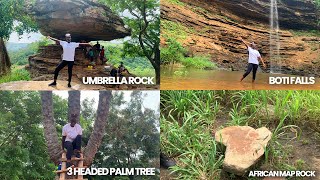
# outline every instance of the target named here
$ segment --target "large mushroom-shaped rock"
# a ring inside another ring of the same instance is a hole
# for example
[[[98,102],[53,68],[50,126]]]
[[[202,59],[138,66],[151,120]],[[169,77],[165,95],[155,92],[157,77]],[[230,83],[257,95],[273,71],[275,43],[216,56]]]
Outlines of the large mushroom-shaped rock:
[[[268,129],[264,127],[257,129],[247,126],[231,126],[218,131],[215,134],[215,140],[225,145],[226,147],[225,158],[223,163],[223,167],[225,171],[233,173],[240,176],[244,175],[251,166],[255,164],[264,153],[264,150],[268,142],[271,138],[272,133]]]
[[[88,41],[103,40],[107,41],[115,39],[123,38],[130,35],[130,30],[126,28],[122,19],[111,11],[108,7],[98,3],[94,0],[37,0],[33,3],[31,3],[27,9],[34,17],[39,27],[41,33],[46,36],[48,35],[59,39],[63,38],[66,33],[72,33],[72,41],[78,42],[82,40]]]

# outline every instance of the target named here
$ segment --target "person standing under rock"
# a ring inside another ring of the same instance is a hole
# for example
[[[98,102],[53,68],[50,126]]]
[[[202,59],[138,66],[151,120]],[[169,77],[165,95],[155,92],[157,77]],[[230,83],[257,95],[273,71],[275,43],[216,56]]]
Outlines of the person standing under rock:
[[[104,63],[105,53],[104,46],[102,46],[100,53],[100,59],[102,63],[103,66]]]
[[[241,41],[246,45],[249,55],[248,61],[248,65],[247,69],[245,73],[241,79],[240,81],[242,81],[252,70],[253,72],[253,77],[252,82],[253,84],[256,78],[256,74],[259,64],[259,60],[260,60],[265,68],[266,68],[266,65],[263,60],[259,52],[256,47],[256,44],[254,42],[250,43],[250,44],[242,39],[242,37],[241,36]]]
[[[68,65],[68,85],[69,89],[71,87],[72,71],[74,63],[75,53],[75,49],[81,45],[91,46],[91,44],[87,43],[79,43],[71,42],[71,34],[67,34],[65,35],[66,41],[64,41],[53,38],[49,36],[46,38],[48,38],[56,42],[56,44],[57,44],[61,45],[63,49],[62,60],[57,67],[54,72],[54,82],[50,83],[49,86],[56,86],[57,84],[57,80],[59,73],[64,67]]]

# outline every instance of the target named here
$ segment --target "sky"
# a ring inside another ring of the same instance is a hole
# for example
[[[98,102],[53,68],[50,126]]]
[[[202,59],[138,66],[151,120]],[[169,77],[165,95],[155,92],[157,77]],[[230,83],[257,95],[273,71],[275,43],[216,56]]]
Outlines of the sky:
[[[20,35],[20,40],[18,34],[15,32],[13,32],[10,36],[9,40],[8,41],[8,42],[17,43],[30,43],[35,42],[41,39],[41,37],[43,37],[39,32],[37,33],[30,33],[28,34],[26,33],[21,36]]]
[[[144,100],[143,102],[143,106],[146,108],[148,108],[158,111],[160,102],[160,92],[158,91],[143,91],[143,93],[147,95]],[[87,98],[91,99],[94,98],[96,103],[95,106],[96,109],[98,105],[99,95],[99,91],[81,91],[81,101],[82,101]],[[63,98],[67,99],[68,97],[68,91],[53,91],[53,93],[62,97]],[[120,92],[124,92],[124,98],[126,101],[130,101],[130,95],[132,91],[122,91]]]

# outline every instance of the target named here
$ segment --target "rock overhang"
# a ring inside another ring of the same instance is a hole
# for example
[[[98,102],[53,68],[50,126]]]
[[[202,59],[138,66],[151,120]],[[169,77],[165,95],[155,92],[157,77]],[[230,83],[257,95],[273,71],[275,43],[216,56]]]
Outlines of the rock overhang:
[[[40,33],[45,36],[51,36],[63,40],[66,33],[70,33],[72,36],[72,41],[78,42],[83,41],[96,41],[101,40],[108,41],[116,39],[120,39],[131,35],[131,30],[125,26],[124,22],[119,16],[112,12],[110,8],[94,1],[88,0],[36,0],[34,4],[30,5],[27,9],[33,16],[38,25]]]

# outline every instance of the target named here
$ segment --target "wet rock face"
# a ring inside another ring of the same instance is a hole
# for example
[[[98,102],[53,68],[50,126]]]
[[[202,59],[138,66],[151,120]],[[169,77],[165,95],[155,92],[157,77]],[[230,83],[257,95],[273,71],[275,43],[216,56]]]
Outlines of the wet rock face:
[[[115,14],[107,7],[91,0],[36,0],[36,2],[28,7],[29,12],[34,15],[35,19],[39,26],[40,32],[47,37],[48,35],[63,40],[66,33],[71,33],[72,37],[72,41],[79,42],[83,40],[88,41],[103,40],[107,41],[115,39],[123,38],[130,35],[130,30],[125,27],[121,18]]]
[[[298,29],[320,29],[318,22],[320,15],[315,4],[313,0],[282,0],[278,2],[278,8],[280,24],[281,28]],[[234,14],[244,19],[248,19],[269,24],[270,10],[270,0],[216,0],[210,0],[205,3],[215,6],[218,6],[225,9]],[[192,0],[182,0],[189,3]]]
[[[259,20],[258,14],[254,21],[244,15],[236,15],[225,7],[228,2],[234,2],[230,0],[225,1],[219,0],[219,3],[226,3],[219,5],[217,1],[209,0],[182,0],[185,5],[176,5],[167,0],[161,0],[161,18],[162,22],[168,21],[178,23],[187,29],[187,36],[183,39],[178,41],[189,51],[187,55],[210,55],[212,60],[220,68],[231,69],[237,71],[246,69],[248,58],[247,49],[240,40],[240,36],[248,42],[254,42],[258,44],[258,49],[268,67],[265,71],[268,73],[270,65],[270,40],[269,19],[265,16],[265,21]],[[303,35],[297,35],[280,27],[280,50],[281,62],[276,66],[281,66],[283,73],[298,75],[307,75],[320,76],[320,62],[319,58],[320,50],[320,44],[319,37],[307,37]],[[167,46],[167,39],[163,35],[161,38],[161,47]],[[247,11],[254,14],[262,8],[256,8],[256,11]],[[162,35],[166,34],[166,29],[162,29]],[[265,4],[267,7],[265,9],[269,10],[269,4]],[[266,2],[264,1],[254,1],[254,3],[261,2]],[[296,23],[293,18],[292,23]],[[296,8],[305,8],[300,6]],[[233,11],[237,10],[236,6]]]
[[[253,166],[260,158],[264,154],[264,150],[268,142],[271,138],[272,133],[268,129],[264,127],[257,129],[247,126],[232,126],[223,129],[215,133],[215,140],[225,145],[226,147],[225,158],[223,163],[223,167],[225,171],[233,173],[241,176],[245,174],[251,166]]]

